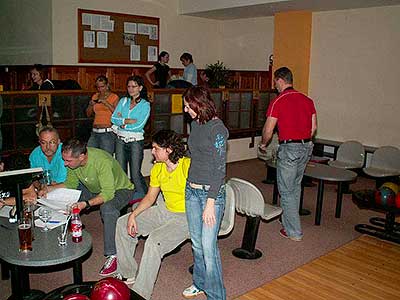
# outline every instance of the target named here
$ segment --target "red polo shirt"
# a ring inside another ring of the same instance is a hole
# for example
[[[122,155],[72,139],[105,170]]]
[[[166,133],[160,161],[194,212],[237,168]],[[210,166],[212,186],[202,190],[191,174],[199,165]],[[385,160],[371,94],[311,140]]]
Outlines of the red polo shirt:
[[[294,140],[307,139],[311,139],[312,115],[316,113],[315,107],[313,101],[303,94],[291,88],[285,90],[276,98],[269,105],[266,116],[277,118],[278,134],[280,141],[292,139]]]

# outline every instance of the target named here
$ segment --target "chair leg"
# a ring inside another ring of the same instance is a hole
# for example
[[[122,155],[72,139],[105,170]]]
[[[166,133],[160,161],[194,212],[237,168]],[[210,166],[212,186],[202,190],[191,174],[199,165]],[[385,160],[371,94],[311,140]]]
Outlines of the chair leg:
[[[243,259],[256,259],[262,257],[262,252],[255,248],[256,243],[258,234],[259,226],[261,219],[260,215],[256,217],[246,216],[246,223],[244,233],[243,235],[241,248],[238,248],[232,251],[234,256]]]

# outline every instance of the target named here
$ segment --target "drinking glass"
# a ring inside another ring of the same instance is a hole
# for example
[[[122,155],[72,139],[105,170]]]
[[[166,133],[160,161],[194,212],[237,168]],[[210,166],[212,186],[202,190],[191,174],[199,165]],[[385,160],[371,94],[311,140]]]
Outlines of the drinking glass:
[[[19,250],[23,252],[32,251],[32,235],[31,220],[26,218],[23,218],[19,220],[18,225],[19,245]]]
[[[51,171],[49,170],[44,170],[43,173],[43,178],[44,184],[49,185],[51,185],[52,181],[51,175]]]
[[[58,245],[61,246],[66,246],[67,242],[67,236],[68,234],[66,229],[67,224],[60,226],[60,231],[57,238],[58,240]]]
[[[46,207],[41,207],[39,210],[39,218],[43,221],[45,225],[43,229],[41,230],[44,232],[46,232],[50,229],[47,226],[48,221],[51,219],[52,214],[52,210],[50,208]]]
[[[36,209],[36,205],[34,203],[30,202],[25,202],[24,204],[23,213],[23,217],[30,220],[31,222],[32,240],[34,240],[34,230],[35,226],[34,219],[34,210]]]

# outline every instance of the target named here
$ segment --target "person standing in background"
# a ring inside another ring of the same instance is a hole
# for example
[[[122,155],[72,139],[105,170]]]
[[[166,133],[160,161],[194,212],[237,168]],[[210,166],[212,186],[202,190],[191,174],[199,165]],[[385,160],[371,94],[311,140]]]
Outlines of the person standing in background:
[[[208,300],[226,300],[226,291],[223,282],[221,260],[217,242],[217,238],[225,207],[225,186],[224,182],[226,174],[226,149],[229,132],[223,123],[217,116],[217,111],[208,89],[200,86],[195,86],[188,89],[183,95],[185,112],[189,114],[193,120],[191,124],[191,130],[188,140],[188,144],[191,160],[185,193],[185,204],[194,259],[193,284],[183,291],[183,297],[192,298],[205,293]]]
[[[180,58],[180,60],[185,68],[184,67],[183,80],[184,80],[191,83],[193,86],[197,85],[197,69],[193,62],[193,58],[191,54],[189,53],[183,53]]]
[[[279,93],[278,97],[273,100],[270,104],[267,111],[267,119],[264,126],[262,136],[262,141],[259,146],[261,150],[265,150],[266,146],[272,137],[276,125],[278,128],[279,145],[277,155],[277,182],[278,188],[281,198],[280,202],[283,210],[282,219],[282,223],[283,227],[280,231],[280,235],[295,241],[301,241],[303,236],[300,220],[299,209],[301,190],[301,183],[306,165],[311,157],[313,147],[312,138],[316,131],[317,127],[317,117],[315,107],[312,99],[293,89],[293,73],[286,67],[278,68],[274,73],[274,84]]]
[[[104,75],[99,75],[96,79],[95,85],[98,92],[93,95],[86,110],[87,117],[90,117],[94,115],[94,121],[91,135],[88,141],[88,146],[104,150],[113,155],[115,148],[115,135],[112,131],[111,117],[119,100],[119,96],[111,92],[108,80]]]
[[[165,88],[169,79],[171,76],[170,68],[167,64],[169,61],[169,56],[168,52],[164,51],[163,51],[159,54],[158,58],[158,62],[150,69],[144,74],[146,78],[154,88]],[[153,82],[150,75],[153,74],[154,72],[155,81]]]
[[[125,172],[127,172],[127,166],[129,162],[130,176],[135,186],[136,191],[141,195],[140,199],[145,196],[147,192],[147,186],[141,171],[141,169],[144,153],[144,129],[150,114],[150,106],[149,102],[141,98],[140,94],[144,86],[143,78],[139,76],[130,76],[127,80],[127,95],[120,100],[112,116],[111,120],[113,124],[113,131],[117,134],[116,147],[116,158]]]
[[[45,69],[42,65],[38,64],[36,64],[30,69],[30,73],[33,84],[29,89],[30,90],[51,90],[55,89],[53,82],[52,82],[47,78],[46,74]]]

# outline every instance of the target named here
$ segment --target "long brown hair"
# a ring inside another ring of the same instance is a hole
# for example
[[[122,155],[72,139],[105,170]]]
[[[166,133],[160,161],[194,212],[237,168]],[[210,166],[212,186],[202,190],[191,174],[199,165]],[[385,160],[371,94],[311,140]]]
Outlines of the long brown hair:
[[[211,96],[210,92],[207,88],[200,86],[194,86],[187,89],[183,95],[184,99],[188,104],[191,109],[197,114],[197,118],[200,124],[204,124],[212,119],[217,116],[217,112],[215,104]]]

